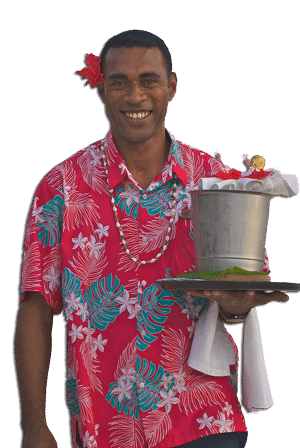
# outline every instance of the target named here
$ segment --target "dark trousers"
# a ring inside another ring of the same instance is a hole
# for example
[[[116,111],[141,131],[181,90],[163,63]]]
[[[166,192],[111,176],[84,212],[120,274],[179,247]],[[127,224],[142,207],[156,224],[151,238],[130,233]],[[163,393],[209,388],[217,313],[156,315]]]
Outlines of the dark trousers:
[[[188,443],[181,446],[177,448],[244,448],[246,444],[247,440],[247,432],[235,432],[233,433],[225,433],[207,436]],[[76,425],[77,432],[76,437],[76,441],[79,448],[83,448],[79,435],[78,426]]]

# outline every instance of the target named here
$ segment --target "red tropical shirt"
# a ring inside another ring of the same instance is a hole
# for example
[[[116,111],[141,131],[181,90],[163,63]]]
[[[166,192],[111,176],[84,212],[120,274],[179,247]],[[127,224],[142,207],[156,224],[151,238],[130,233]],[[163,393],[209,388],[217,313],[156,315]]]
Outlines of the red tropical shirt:
[[[118,448],[175,447],[204,436],[224,432],[247,431],[236,392],[236,365],[231,366],[231,377],[212,377],[192,369],[187,364],[195,323],[208,300],[187,295],[182,291],[161,290],[155,280],[173,276],[194,269],[194,257],[192,221],[181,216],[182,212],[191,208],[190,190],[196,187],[201,177],[212,177],[220,168],[220,162],[212,157],[173,138],[164,168],[147,189],[141,188],[133,178],[117,150],[110,132],[104,140],[99,141],[80,151],[50,171],[37,188],[28,220],[25,242],[21,289],[21,300],[25,291],[39,291],[57,314],[64,310],[67,328],[67,393],[72,425],[73,446],[77,448],[75,431],[77,426],[84,448]],[[155,263],[137,265],[128,256],[121,241],[114,215],[109,190],[113,189],[118,216],[128,248],[133,256],[141,260],[153,259],[161,250],[166,239],[173,199],[173,174],[177,174],[176,187],[176,209],[168,248]],[[104,145],[108,167],[108,177],[101,156],[100,145]]]

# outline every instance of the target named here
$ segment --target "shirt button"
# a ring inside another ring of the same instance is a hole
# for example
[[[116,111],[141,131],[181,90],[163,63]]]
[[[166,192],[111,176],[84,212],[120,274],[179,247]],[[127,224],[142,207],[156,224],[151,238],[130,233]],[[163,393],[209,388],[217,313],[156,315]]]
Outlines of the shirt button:
[[[143,236],[142,240],[143,238],[143,242],[147,242],[148,240],[149,239],[145,236]]]
[[[142,198],[143,196],[143,199],[147,199],[148,195],[147,197],[147,194],[143,194]]]
[[[142,286],[144,286],[148,283],[144,280],[141,282]]]
[[[141,382],[140,385],[141,388],[144,388],[145,387],[145,383],[143,382]]]
[[[145,336],[146,334],[146,333],[143,329],[141,332],[142,336]]]

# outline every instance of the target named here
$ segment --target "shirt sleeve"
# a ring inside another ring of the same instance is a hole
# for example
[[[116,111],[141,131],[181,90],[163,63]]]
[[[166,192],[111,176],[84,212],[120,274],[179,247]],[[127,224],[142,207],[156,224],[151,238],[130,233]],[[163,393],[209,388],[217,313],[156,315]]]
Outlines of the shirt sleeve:
[[[64,202],[63,189],[58,187],[59,179],[56,178],[55,188],[51,183],[51,171],[41,182],[36,191],[30,210],[27,222],[24,244],[20,291],[20,300],[25,300],[25,291],[36,291],[41,293],[45,298],[48,304],[53,308],[55,313],[59,314],[62,311],[63,305],[61,290],[61,239],[63,215],[63,206]]]

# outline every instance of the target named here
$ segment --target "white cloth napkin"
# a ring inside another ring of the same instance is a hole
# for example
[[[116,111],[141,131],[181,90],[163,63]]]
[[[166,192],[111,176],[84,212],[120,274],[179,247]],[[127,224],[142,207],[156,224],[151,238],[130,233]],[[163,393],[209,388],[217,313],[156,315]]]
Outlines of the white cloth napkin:
[[[202,190],[228,190],[251,191],[262,192],[277,196],[291,197],[299,193],[299,186],[297,176],[287,174],[283,174],[276,170],[273,170],[273,174],[265,178],[260,180],[248,178],[241,178],[237,180],[232,179],[226,180],[222,180],[218,178],[204,178],[200,179],[198,187]]]
[[[218,318],[219,306],[213,299],[201,314],[195,328],[195,332],[191,349],[188,361],[188,365],[194,369],[209,375],[216,376],[230,376],[230,365],[235,364],[235,353],[223,322]],[[242,388],[243,404],[249,412],[266,409],[270,408],[274,403],[272,397],[265,364],[258,318],[256,309],[254,307],[247,317],[244,324],[243,344],[242,357]]]

